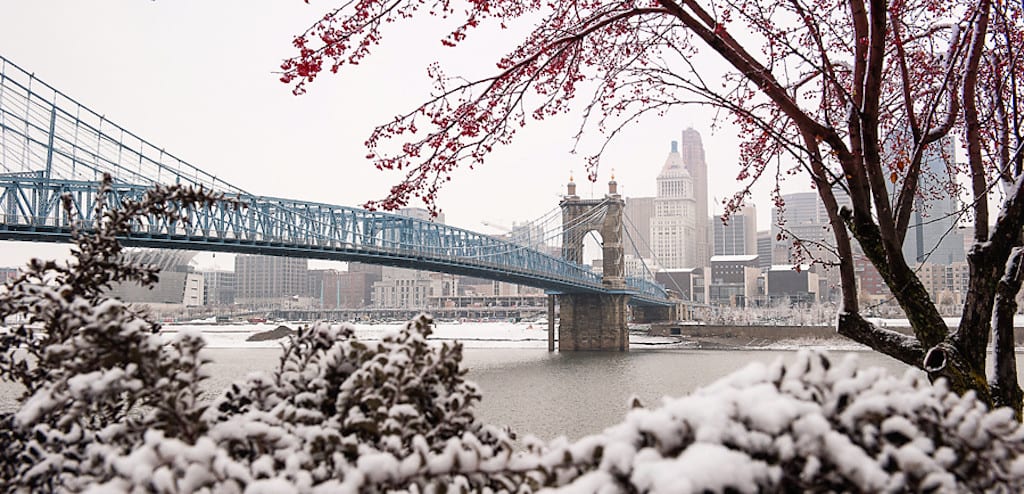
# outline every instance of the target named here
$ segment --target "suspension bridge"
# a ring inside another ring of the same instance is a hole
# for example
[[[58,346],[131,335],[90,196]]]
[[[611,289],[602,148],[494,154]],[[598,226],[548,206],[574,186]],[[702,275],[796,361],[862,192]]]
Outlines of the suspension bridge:
[[[509,240],[406,216],[314,202],[257,195],[207,173],[120,126],[49,85],[7,59],[0,56],[0,240],[68,242],[74,221],[89,229],[98,199],[114,205],[125,199],[137,199],[155,184],[180,184],[220,192],[245,206],[241,208],[226,204],[186,212],[189,222],[140,221],[122,243],[130,246],[274,255],[379,264],[477,277],[538,287],[560,296],[586,295],[619,297],[636,307],[668,307],[672,305],[664,288],[645,277],[621,276],[621,199],[614,193],[602,200],[589,201],[583,210],[573,190],[560,205],[562,219],[552,226],[552,214],[534,229],[540,233],[529,241]],[[606,258],[603,276],[580,264],[583,235],[592,230],[602,231]],[[550,255],[542,245],[550,240],[563,241],[562,256]],[[99,196],[99,185],[105,173],[114,179],[111,193]],[[74,205],[70,219],[61,206],[61,196],[70,195]],[[618,233],[608,229],[606,224],[617,225]]]

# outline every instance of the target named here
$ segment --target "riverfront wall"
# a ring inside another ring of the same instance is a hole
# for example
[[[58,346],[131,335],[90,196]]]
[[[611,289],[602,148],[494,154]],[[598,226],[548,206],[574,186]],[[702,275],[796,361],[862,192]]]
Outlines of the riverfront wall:
[[[753,325],[749,326],[735,325],[691,325],[669,324],[652,324],[648,334],[655,336],[683,336],[695,338],[722,339],[734,340],[739,344],[801,339],[837,339],[847,341],[852,341],[838,334],[834,326],[773,326]],[[1024,332],[1019,328],[1015,333],[1015,345],[1024,345]],[[910,335],[913,331],[908,327],[888,326],[887,329]]]
[[[826,326],[745,326],[723,325],[689,325],[667,324],[652,324],[649,333],[653,336],[685,336],[697,338],[714,338],[733,339],[746,341],[763,340],[813,339],[842,338],[836,332],[834,327]]]

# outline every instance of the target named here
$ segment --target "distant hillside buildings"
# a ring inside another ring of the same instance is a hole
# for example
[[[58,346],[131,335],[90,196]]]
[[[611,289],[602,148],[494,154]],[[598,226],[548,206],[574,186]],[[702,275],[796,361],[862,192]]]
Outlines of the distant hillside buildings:
[[[542,306],[546,300],[543,290],[494,281],[400,268],[359,263],[347,263],[347,270],[329,269],[309,269],[307,260],[302,259],[253,255],[235,255],[235,271],[210,271],[203,273],[207,306],[245,310],[273,309],[277,308],[321,311],[375,309],[386,310],[425,310],[466,306]],[[531,225],[517,225],[510,232],[510,238],[517,243],[531,245],[542,241],[544,232]],[[421,220],[443,222],[443,215],[432,219],[426,209],[410,208],[398,213]]]

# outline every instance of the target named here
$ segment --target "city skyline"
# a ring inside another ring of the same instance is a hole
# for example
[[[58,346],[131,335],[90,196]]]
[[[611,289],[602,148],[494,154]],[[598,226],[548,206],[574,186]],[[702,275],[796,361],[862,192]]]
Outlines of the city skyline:
[[[437,38],[429,26],[412,25],[401,33],[391,32],[371,63],[353,69],[354,73],[319,81],[302,97],[294,97],[275,72],[280,60],[292,54],[291,38],[320,16],[316,9],[297,3],[239,9],[220,4],[205,6],[204,16],[195,16],[189,6],[170,2],[136,2],[113,8],[93,8],[71,0],[20,2],[7,7],[0,23],[0,42],[8,58],[61,91],[183,159],[242,188],[259,194],[354,206],[383,196],[398,180],[397,175],[377,171],[365,159],[364,140],[374,126],[417,103],[429,93],[428,78],[417,68],[411,72],[406,60],[435,51],[416,41]],[[722,213],[722,201],[740,189],[737,128],[696,106],[642,119],[624,129],[605,151],[605,160],[594,182],[588,182],[583,158],[601,139],[586,135],[578,154],[571,141],[580,115],[572,113],[530,122],[511,145],[497,150],[478,169],[457,171],[448,187],[439,192],[439,203],[450,225],[491,234],[501,234],[500,229],[484,225],[511,225],[537,218],[557,204],[570,175],[577,177],[578,193],[584,199],[602,196],[613,173],[625,198],[654,197],[658,167],[663,161],[665,147],[689,127],[700,134],[709,167],[707,201],[698,201],[711,214]],[[483,69],[470,61],[508,50],[510,40],[495,36],[441,55],[439,62],[453,73],[471,74]],[[19,267],[32,257],[67,258],[67,244],[1,242],[0,265]],[[748,205],[756,207],[760,230],[771,228],[770,178],[754,186]],[[201,269],[228,269],[234,264],[231,254],[200,253],[197,257]],[[783,183],[782,194],[811,191],[809,180],[801,174]],[[45,37],[49,43],[21,43],[34,37]],[[313,267],[335,267],[337,263],[313,261]],[[963,156],[961,146],[954,146],[952,154]]]
[[[422,66],[409,67],[406,60],[437,58],[437,51],[422,40],[436,40],[436,27],[412,24],[405,31],[389,33],[372,62],[355,67],[350,74],[324,79],[299,98],[278,80],[277,67],[292,52],[291,39],[323,13],[300,2],[240,7],[223,4],[204,5],[203,16],[196,16],[190,6],[174,2],[133,2],[102,8],[67,0],[48,2],[20,2],[7,6],[0,21],[0,41],[5,57],[97,112],[188,162],[243,189],[258,194],[353,206],[384,196],[400,175],[378,171],[366,159],[365,141],[373,126],[387,121],[429,95],[430,85]],[[578,125],[578,112],[529,122],[512,144],[495,150],[481,167],[458,171],[438,198],[449,224],[493,234],[481,222],[507,225],[536,218],[556,205],[570,175],[576,175],[580,197],[600,197],[613,172],[624,197],[654,196],[654,177],[670,140],[678,139],[681,128],[692,127],[702,134],[707,153],[714,156],[716,165],[709,173],[709,198],[724,199],[740,188],[734,179],[739,171],[735,128],[721,120],[712,131],[714,113],[695,107],[643,119],[625,129],[608,147],[595,184],[586,181],[585,156],[599,145],[600,136],[587,136],[575,154],[571,140]],[[482,35],[480,42],[440,53],[442,63],[450,72],[470,75],[487,69],[472,61],[496,57],[512,48],[511,37]],[[21,259],[56,251],[48,246],[4,244],[0,255],[21,251]],[[803,177],[791,181],[792,187],[810,187]],[[47,43],[23,43],[23,39],[49,39]],[[768,184],[755,189],[766,193]]]
[[[5,46],[5,56],[73,98],[193,164],[243,188],[260,194],[353,206],[381,197],[399,178],[376,170],[365,159],[363,143],[371,128],[423,98],[428,89],[423,73],[409,73],[402,50],[419,50],[418,46],[403,46],[403,40],[431,37],[427,27],[391,37],[370,66],[356,68],[360,76],[328,78],[311,87],[308,95],[295,97],[277,80],[276,65],[291,52],[290,38],[318,15],[303,4],[252,7],[241,10],[222,5],[207,6],[204,16],[193,16],[188,7],[167,2],[131,3],[111,12],[66,0],[49,3],[25,2],[8,6],[0,23],[0,45]],[[578,194],[584,199],[602,196],[613,173],[624,197],[653,197],[665,147],[689,127],[699,132],[708,162],[707,214],[722,214],[722,201],[740,189],[736,128],[697,108],[639,120],[611,143],[595,182],[588,182],[582,153],[574,154],[570,141],[579,115],[570,114],[530,123],[512,145],[497,150],[476,170],[460,170],[438,197],[449,224],[485,233],[500,234],[500,229],[484,225],[509,225],[535,219],[556,205],[571,174],[577,177]],[[66,257],[67,245],[5,242],[0,243],[0,264],[19,267],[32,257]],[[755,186],[749,204],[757,208],[757,223],[763,231],[771,226],[770,179]],[[204,267],[231,267],[231,256],[205,253],[199,255]],[[809,181],[802,174],[783,183],[783,193],[811,191]],[[453,55],[440,60],[455,71],[480,69]],[[18,43],[30,36],[48,36],[54,43]],[[466,49],[493,52],[482,42]],[[181,29],[197,34],[182,39]],[[499,38],[495,51],[505,46]],[[112,16],[127,22],[109,22]],[[92,25],[110,26],[98,31]]]

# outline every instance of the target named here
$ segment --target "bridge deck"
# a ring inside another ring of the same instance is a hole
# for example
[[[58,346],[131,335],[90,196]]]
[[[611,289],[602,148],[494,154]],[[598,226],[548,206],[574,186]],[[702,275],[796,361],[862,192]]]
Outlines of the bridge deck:
[[[245,208],[225,203],[209,209],[185,211],[190,222],[140,221],[123,243],[133,246],[263,254],[379,264],[478,277],[534,286],[561,293],[622,293],[602,285],[601,276],[586,268],[528,247],[467,230],[393,214],[367,211],[363,209],[242,194],[235,197]],[[67,193],[72,197],[75,217],[86,229],[96,219],[92,217],[99,183],[0,175],[0,239],[59,242],[70,241],[70,222],[59,209],[60,196]],[[628,290],[636,304],[667,304],[660,286],[640,279],[627,279]],[[105,202],[112,205],[124,199],[139,199],[148,187],[139,185],[116,185]]]

